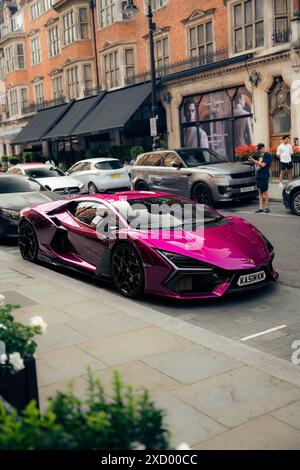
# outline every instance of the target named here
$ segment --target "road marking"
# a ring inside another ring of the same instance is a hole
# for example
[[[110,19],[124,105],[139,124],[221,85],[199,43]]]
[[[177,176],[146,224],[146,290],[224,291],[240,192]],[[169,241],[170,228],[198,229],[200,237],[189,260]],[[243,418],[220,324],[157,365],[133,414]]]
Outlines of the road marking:
[[[245,341],[267,334],[283,329],[287,327],[287,325],[280,325],[280,326],[269,329],[252,335],[242,338],[241,341]]]

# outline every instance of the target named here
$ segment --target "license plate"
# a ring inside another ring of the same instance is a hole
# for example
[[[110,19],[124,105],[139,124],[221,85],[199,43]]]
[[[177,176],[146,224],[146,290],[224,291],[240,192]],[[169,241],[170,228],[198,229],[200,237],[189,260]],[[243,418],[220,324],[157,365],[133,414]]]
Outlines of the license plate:
[[[122,176],[122,174],[115,174],[111,175],[111,178],[121,178]]]
[[[242,193],[253,191],[256,189],[255,186],[253,186],[249,187],[241,188],[240,191]]]
[[[254,284],[260,282],[264,281],[266,279],[266,275],[265,271],[261,271],[256,273],[248,274],[240,276],[239,280],[238,280],[237,284],[241,287]]]

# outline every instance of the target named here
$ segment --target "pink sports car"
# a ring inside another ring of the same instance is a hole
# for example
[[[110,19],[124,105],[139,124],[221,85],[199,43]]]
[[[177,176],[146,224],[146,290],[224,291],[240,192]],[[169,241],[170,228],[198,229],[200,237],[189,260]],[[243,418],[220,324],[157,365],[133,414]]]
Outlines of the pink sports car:
[[[27,208],[23,211],[19,227],[19,244],[22,257],[26,260],[33,262],[40,260],[81,270],[100,278],[112,281],[120,293],[129,298],[136,298],[145,293],[180,299],[219,297],[227,293],[259,288],[277,280],[278,276],[272,265],[274,254],[273,247],[260,231],[243,219],[236,217],[226,217],[214,210],[183,197],[162,193],[130,191],[121,193],[88,195]]]

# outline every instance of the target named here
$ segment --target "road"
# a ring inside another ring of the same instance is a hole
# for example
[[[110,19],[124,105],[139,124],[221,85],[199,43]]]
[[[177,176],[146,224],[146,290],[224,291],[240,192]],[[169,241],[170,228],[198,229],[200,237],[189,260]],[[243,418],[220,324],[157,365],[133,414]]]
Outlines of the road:
[[[271,214],[254,214],[255,205],[245,205],[237,207],[232,205],[223,207],[219,209],[222,213],[243,217],[255,225],[267,236],[274,246],[276,255],[274,264],[280,275],[279,283],[261,290],[215,300],[175,302],[170,300],[148,297],[138,302],[132,302],[132,309],[138,309],[140,302],[153,309],[171,316],[178,317],[187,322],[201,327],[266,352],[283,359],[290,360],[293,351],[292,344],[295,340],[300,340],[300,251],[299,246],[300,218],[292,215],[284,209],[281,203],[273,202],[271,206]],[[0,246],[0,250],[7,252],[15,256],[19,256],[17,247],[11,243],[4,246]],[[90,283],[97,288],[97,283],[89,278],[84,278],[86,283]],[[79,275],[64,270],[66,275],[72,278]],[[108,286],[103,286],[104,290],[113,288]]]

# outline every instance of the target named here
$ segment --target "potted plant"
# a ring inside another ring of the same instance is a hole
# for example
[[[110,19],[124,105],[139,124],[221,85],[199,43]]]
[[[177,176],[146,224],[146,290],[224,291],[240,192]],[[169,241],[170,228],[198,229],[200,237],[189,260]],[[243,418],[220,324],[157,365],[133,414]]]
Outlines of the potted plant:
[[[29,404],[25,410],[20,414],[0,402],[0,450],[115,450],[165,450],[170,448],[169,440],[170,436],[164,422],[165,413],[154,405],[146,390],[139,394],[134,394],[131,386],[123,386],[119,374],[115,373],[113,384],[113,392],[110,398],[106,397],[105,392],[99,380],[93,378],[90,371],[87,398],[83,401],[75,396],[72,387],[65,393],[59,392],[48,401],[45,411],[40,414],[35,403]]]
[[[242,161],[243,162],[247,162],[250,156],[251,157],[255,157],[257,154],[257,149],[256,145],[244,145],[236,148],[235,147],[235,152],[236,158]]]
[[[37,345],[33,338],[39,334],[45,334],[47,326],[41,317],[33,317],[28,326],[15,321],[12,313],[16,306],[5,304],[3,296],[0,296],[0,395],[10,404],[20,411],[25,408],[31,400],[35,400],[38,407],[38,394],[35,359],[34,355]]]

